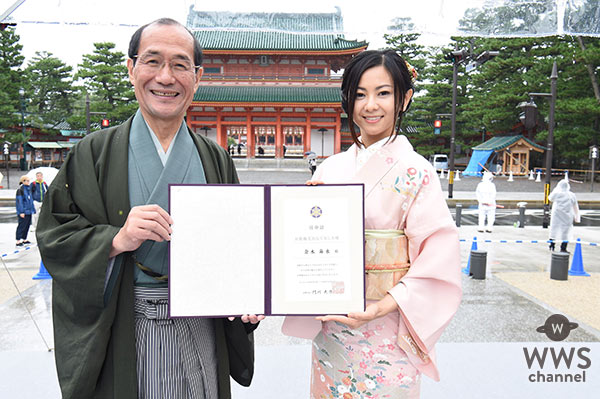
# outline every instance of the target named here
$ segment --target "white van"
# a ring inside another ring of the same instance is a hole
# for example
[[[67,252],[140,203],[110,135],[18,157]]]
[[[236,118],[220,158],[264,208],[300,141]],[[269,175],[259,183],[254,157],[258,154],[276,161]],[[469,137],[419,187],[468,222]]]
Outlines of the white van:
[[[435,169],[438,170],[447,170],[448,168],[448,159],[447,155],[443,154],[435,154],[430,157],[430,161]]]

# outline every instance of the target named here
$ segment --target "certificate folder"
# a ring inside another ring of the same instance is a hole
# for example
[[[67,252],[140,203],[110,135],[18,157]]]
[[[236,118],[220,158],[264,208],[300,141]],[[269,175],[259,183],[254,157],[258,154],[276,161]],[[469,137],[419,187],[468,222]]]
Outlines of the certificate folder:
[[[364,310],[364,188],[363,184],[307,186],[302,185],[169,185],[169,211],[173,219],[172,232],[169,248],[169,317],[220,317],[247,314],[282,315],[312,315],[343,314]]]

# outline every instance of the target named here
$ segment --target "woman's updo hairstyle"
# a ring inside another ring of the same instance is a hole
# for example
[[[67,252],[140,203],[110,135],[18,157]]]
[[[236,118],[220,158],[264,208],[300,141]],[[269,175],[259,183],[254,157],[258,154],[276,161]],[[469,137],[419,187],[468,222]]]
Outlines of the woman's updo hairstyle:
[[[343,110],[347,114],[350,131],[354,142],[358,145],[362,145],[358,139],[353,116],[353,112],[358,84],[363,73],[370,68],[383,65],[390,74],[394,85],[395,107],[397,115],[396,128],[392,130],[390,137],[395,136],[399,131],[403,115],[404,101],[406,93],[413,88],[412,79],[414,74],[409,71],[406,61],[393,50],[368,50],[359,54],[349,61],[344,70],[341,89],[342,105]]]

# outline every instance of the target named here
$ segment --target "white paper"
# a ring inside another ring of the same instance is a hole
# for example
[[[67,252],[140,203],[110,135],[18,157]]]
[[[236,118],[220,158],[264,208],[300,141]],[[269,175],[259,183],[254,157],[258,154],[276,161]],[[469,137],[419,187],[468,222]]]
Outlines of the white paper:
[[[343,314],[364,309],[363,185],[280,186],[200,185],[171,185],[170,190],[170,212],[174,220],[170,249],[170,263],[169,280],[171,317],[214,316],[233,316],[243,314],[315,314]],[[270,189],[270,217],[265,218],[265,198]],[[265,236],[266,227],[270,228],[270,237]],[[266,247],[271,261],[267,265]],[[264,291],[268,282],[271,288],[269,292]]]
[[[171,186],[170,211],[174,221],[170,249],[170,313],[171,317],[198,316],[220,316],[264,313],[264,186],[221,186],[191,185],[187,186]]]
[[[351,289],[351,281],[350,276],[346,269],[349,254],[343,248],[348,238],[348,198],[337,198],[317,199],[313,198],[299,199],[290,199],[284,202],[283,206],[287,221],[284,225],[284,248],[285,298],[289,301],[348,300]]]
[[[364,272],[362,192],[362,186],[323,186],[282,187],[278,186],[271,187],[271,201],[272,229],[271,235],[272,259],[272,314],[333,314],[364,310]]]

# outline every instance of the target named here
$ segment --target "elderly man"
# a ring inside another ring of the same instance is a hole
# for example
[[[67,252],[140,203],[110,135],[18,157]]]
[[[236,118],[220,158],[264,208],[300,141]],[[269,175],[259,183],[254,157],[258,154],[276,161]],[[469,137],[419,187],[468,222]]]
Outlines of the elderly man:
[[[168,247],[173,220],[168,212],[168,183],[238,183],[238,178],[232,160],[226,152],[216,144],[190,132],[183,119],[200,82],[202,54],[199,43],[185,27],[171,19],[160,19],[138,29],[131,38],[127,66],[139,105],[137,113],[122,125],[89,135],[74,146],[49,190],[38,225],[37,236],[43,261],[53,278],[53,317],[57,367],[63,398],[230,398],[229,374],[241,384],[249,386],[253,373],[252,331],[260,317],[247,315],[239,319],[169,319],[168,315]]]

